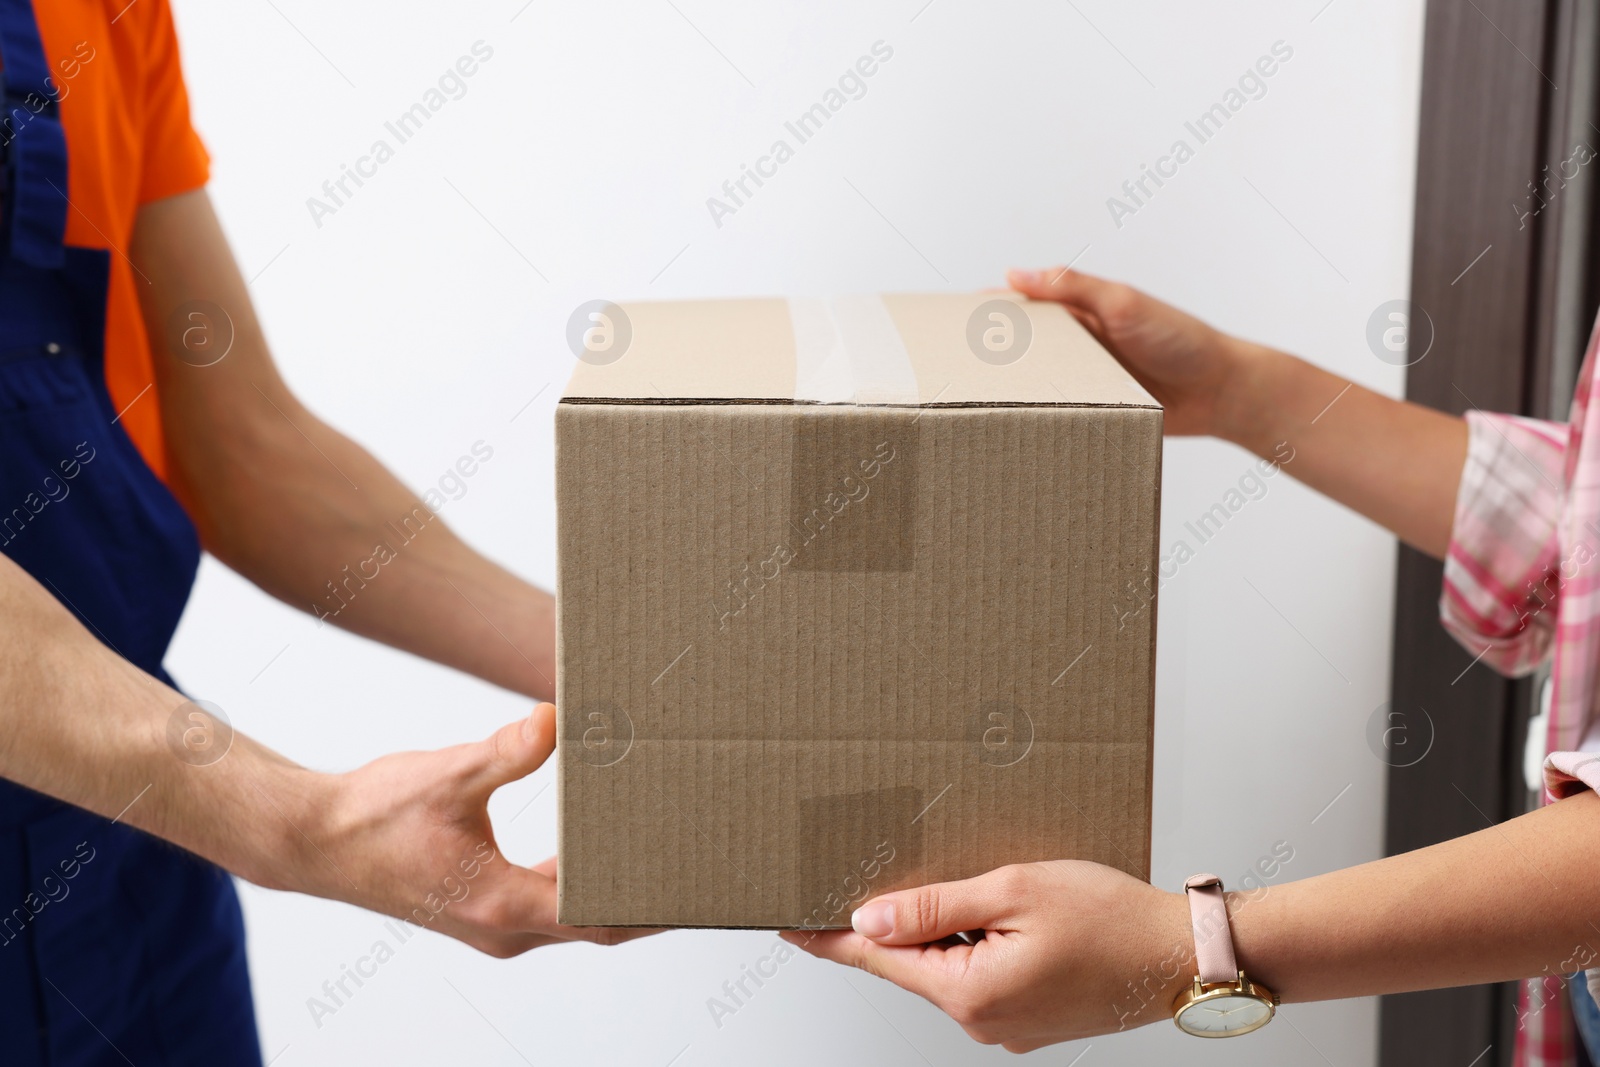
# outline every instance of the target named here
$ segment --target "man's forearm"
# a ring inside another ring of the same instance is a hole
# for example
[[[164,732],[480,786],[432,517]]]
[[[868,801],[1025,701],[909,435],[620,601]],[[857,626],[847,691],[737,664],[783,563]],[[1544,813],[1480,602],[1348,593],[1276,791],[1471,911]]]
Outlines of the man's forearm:
[[[302,768],[240,734],[210,733],[208,743],[229,746],[223,759],[185,747],[189,730],[209,731],[212,725],[180,694],[128,663],[93,637],[41,587],[10,560],[0,556],[0,616],[6,620],[6,640],[0,643],[0,691],[6,695],[0,718],[0,777],[166,838],[253,881],[280,886],[305,858],[306,845],[295,826],[312,829],[329,779]]]
[[[1500,981],[1546,974],[1559,976],[1600,962],[1600,796],[1586,792],[1516,819],[1443,844],[1258,892],[1257,899],[1230,893],[1230,908],[1241,968],[1289,1001],[1309,1001]]]
[[[514,865],[500,853],[486,806],[492,792],[537,770],[555,747],[554,709],[547,704],[485,739],[434,751],[390,754],[349,772],[328,775],[303,768],[239,733],[219,730],[200,708],[101,644],[29,576],[0,554],[0,617],[6,625],[0,656],[0,777],[171,841],[258,885],[342,900],[438,931],[503,958],[552,941],[582,939],[612,943],[647,932],[564,928],[557,923],[553,859],[532,870]]]
[[[205,548],[272,594],[324,620],[537,698],[554,698],[554,606],[550,597],[471,550],[411,491],[362,448],[317,419],[289,391],[275,368],[247,290],[204,190],[148,203],[141,208],[130,255],[148,282],[138,292],[151,336],[163,336],[176,313],[194,305],[213,309],[195,320],[195,336],[228,345],[222,356],[157,349],[154,362],[172,485],[197,523]]]
[[[1391,530],[1405,542],[1439,559],[1447,551],[1453,524],[1456,495],[1466,454],[1467,432],[1463,419],[1377,394],[1291,356],[1259,345],[1238,341],[1237,369],[1221,406],[1219,435],[1269,459],[1281,441],[1293,448],[1294,459],[1284,469],[1308,485]]]
[[[471,549],[421,500],[366,451],[316,419],[285,394],[277,403],[286,413],[276,427],[269,421],[252,435],[227,436],[189,476],[204,479],[203,487],[188,494],[208,550],[269,592],[326,622],[461,670],[538,699],[554,699],[554,599]]]

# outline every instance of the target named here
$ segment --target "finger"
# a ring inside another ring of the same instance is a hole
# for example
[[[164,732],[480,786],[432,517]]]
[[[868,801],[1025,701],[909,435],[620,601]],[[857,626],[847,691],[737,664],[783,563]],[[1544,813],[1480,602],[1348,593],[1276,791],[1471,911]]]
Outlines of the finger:
[[[1014,890],[995,877],[998,871],[975,879],[935,884],[878,897],[861,906],[851,915],[854,932],[884,945],[918,945],[930,943],[968,931],[992,929],[1015,908]]]
[[[1112,315],[1112,305],[1118,301],[1125,301],[1132,292],[1127,286],[1065,267],[1058,267],[1039,271],[1027,270],[1015,270],[1008,272],[1007,279],[1014,289],[1034,299],[1060,302],[1088,312],[1102,322]]]
[[[1050,1043],[1029,1040],[1025,1041],[1005,1041],[1000,1045],[1005,1051],[1015,1054],[1022,1054],[1033,1051]]]
[[[942,1007],[945,996],[954,984],[954,975],[959,973],[958,961],[946,958],[948,954],[970,954],[969,946],[948,949],[925,946],[884,946],[851,931],[784,931],[779,933],[782,939],[816,957],[856,968],[885,979]]]
[[[561,927],[562,931],[571,931],[574,935],[573,940],[581,940],[607,946],[614,946],[634,940],[667,932],[667,928],[629,927]]]
[[[551,876],[538,870],[509,865],[500,892],[503,896],[491,912],[493,925],[507,933],[518,932],[567,941],[585,941],[611,945],[661,932],[654,928],[631,928],[565,926],[559,923],[557,885]],[[554,866],[554,857],[539,866]]]
[[[486,924],[503,935],[527,934],[566,940],[582,939],[582,928],[563,927],[558,921],[558,895],[556,882],[546,874],[509,863],[502,879],[496,890],[497,898],[485,917]]]
[[[472,755],[476,764],[472,775],[474,791],[486,796],[502,786],[525,777],[540,767],[555,749],[555,710],[552,704],[542,703],[537,705],[529,717],[504,726],[484,741],[474,745]]]
[[[553,945],[571,943],[563,939],[548,936],[523,934],[507,935],[495,934],[481,937],[466,937],[465,942],[480,951],[499,959],[510,959],[537,948]]]
[[[1107,341],[1107,334],[1104,326],[1097,317],[1088,311],[1068,305],[1063,305],[1070,314],[1092,335],[1104,345]]]
[[[552,856],[533,866],[531,870],[545,877],[552,879],[556,879],[558,875],[558,856]]]

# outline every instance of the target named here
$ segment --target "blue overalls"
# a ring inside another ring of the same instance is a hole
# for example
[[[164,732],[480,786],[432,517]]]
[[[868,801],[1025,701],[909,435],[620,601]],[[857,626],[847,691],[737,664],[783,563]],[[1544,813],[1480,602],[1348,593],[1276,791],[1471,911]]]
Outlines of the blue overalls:
[[[119,424],[105,384],[102,350],[110,253],[63,244],[68,205],[66,144],[47,77],[50,72],[29,0],[0,0],[0,48],[6,109],[0,117],[0,549],[61,601],[89,631],[138,667],[170,684],[161,662],[191,589],[199,558],[198,536],[182,508],[143,460]],[[60,1067],[131,1063],[141,1067],[260,1064],[238,900],[228,875],[206,861],[134,829],[0,779],[0,1064]]]

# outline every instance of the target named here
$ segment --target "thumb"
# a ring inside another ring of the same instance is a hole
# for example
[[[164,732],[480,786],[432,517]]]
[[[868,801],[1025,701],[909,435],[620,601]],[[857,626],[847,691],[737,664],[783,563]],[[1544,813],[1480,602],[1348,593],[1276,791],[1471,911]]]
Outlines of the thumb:
[[[507,784],[525,777],[539,768],[555,749],[555,707],[548,703],[538,704],[529,717],[504,726],[476,746],[479,766],[475,776],[475,787],[486,795]]]
[[[859,908],[852,914],[852,926],[857,933],[884,945],[917,945],[931,943],[967,931],[993,928],[1002,915],[1010,911],[1016,902],[998,892],[989,876],[964,881],[935,884],[878,897]]]

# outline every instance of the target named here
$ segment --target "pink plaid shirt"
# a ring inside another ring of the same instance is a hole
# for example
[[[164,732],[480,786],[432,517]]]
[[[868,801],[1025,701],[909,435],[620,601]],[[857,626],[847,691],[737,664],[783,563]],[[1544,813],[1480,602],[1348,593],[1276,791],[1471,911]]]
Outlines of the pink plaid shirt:
[[[1475,656],[1504,675],[1524,675],[1551,661],[1553,690],[1544,773],[1548,799],[1557,799],[1588,788],[1600,788],[1600,754],[1578,751],[1591,725],[1600,676],[1600,405],[1594,404],[1595,355],[1600,329],[1590,339],[1568,425],[1474,411],[1467,414],[1471,440],[1457,500],[1452,538],[1445,564],[1440,616],[1446,629]],[[1564,981],[1558,973],[1524,981],[1518,1007],[1517,1067],[1562,1067],[1575,1062],[1574,1035]],[[1589,972],[1590,990],[1600,992],[1600,968]]]

